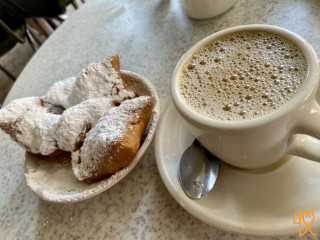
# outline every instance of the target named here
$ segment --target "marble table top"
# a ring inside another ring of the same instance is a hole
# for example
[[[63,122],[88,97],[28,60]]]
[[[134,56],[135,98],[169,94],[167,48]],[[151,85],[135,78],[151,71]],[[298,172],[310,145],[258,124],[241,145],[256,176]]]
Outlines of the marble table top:
[[[77,74],[90,63],[98,61],[108,56],[119,54],[122,69],[133,71],[146,76],[153,84],[158,92],[162,106],[161,113],[165,111],[170,100],[169,84],[174,67],[182,55],[195,43],[206,36],[219,30],[237,25],[259,23],[278,25],[298,33],[310,42],[319,56],[320,52],[320,2],[316,0],[238,0],[232,9],[220,16],[206,20],[192,20],[184,13],[179,0],[152,0],[148,1],[136,0],[129,1],[89,0],[64,23],[54,33],[42,46],[27,65],[9,93],[4,105],[14,99],[33,95],[40,96],[44,94],[52,83]],[[172,197],[161,180],[156,163],[153,143],[141,161],[131,173],[119,183],[107,191],[91,199],[79,203],[62,205],[45,202],[38,197],[27,187],[24,177],[24,151],[5,134],[0,131],[0,239],[7,239],[258,239],[258,237],[223,231],[203,223],[183,209]],[[292,239],[299,238],[298,234],[290,236],[283,236],[278,239]],[[315,233],[320,234],[319,230],[312,229]],[[310,235],[309,238],[317,238]]]

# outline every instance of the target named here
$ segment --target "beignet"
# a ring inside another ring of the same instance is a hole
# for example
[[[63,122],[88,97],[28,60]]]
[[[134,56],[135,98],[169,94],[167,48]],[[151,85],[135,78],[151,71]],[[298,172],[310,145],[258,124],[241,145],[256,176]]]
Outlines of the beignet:
[[[113,98],[119,102],[126,99],[132,98],[136,95],[131,91],[129,89],[122,79],[120,71],[120,64],[118,55],[114,55],[100,62],[90,64],[90,65],[80,72],[80,74],[78,75],[67,102],[69,107],[76,105],[85,100],[93,98]]]
[[[96,98],[84,101],[76,105],[65,110],[62,115],[58,124],[57,138],[58,146],[62,149],[69,152],[76,151],[80,148],[82,144],[87,132],[94,126],[102,115],[109,109],[115,106],[115,102],[110,98]]]
[[[94,127],[88,132],[81,148],[76,152],[72,152],[72,165],[75,176],[78,180],[87,182],[90,181],[97,181],[107,177],[118,171],[122,168],[127,167],[138,151],[140,146],[140,142],[144,131],[149,121],[152,111],[152,107],[153,101],[151,97],[143,96],[130,100],[123,101],[120,106],[112,108],[105,113]]]
[[[68,101],[68,99],[71,93],[73,87],[76,80],[76,77],[71,77],[60,81],[56,82],[51,86],[49,90],[46,94],[45,96],[41,97],[44,102],[50,103],[56,105],[61,106],[65,109],[69,106]]]
[[[57,124],[61,116],[62,115],[54,114],[50,108],[44,107],[43,101],[38,97],[28,97],[14,100],[4,108],[0,110],[0,128],[5,132],[10,135],[11,139],[15,141],[26,150],[35,154],[53,156],[63,152],[58,147],[56,140]]]

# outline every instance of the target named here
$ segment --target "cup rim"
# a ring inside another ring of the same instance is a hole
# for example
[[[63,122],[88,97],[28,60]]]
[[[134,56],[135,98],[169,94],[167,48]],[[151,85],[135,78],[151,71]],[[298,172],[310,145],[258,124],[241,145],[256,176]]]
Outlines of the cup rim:
[[[200,127],[208,129],[216,128],[228,130],[228,129],[232,130],[242,130],[250,128],[258,127],[267,123],[271,122],[284,116],[291,112],[312,96],[313,89],[317,89],[319,76],[319,65],[316,53],[309,43],[302,37],[296,33],[284,28],[272,25],[262,24],[252,24],[248,25],[242,25],[229,28],[219,31],[208,36],[193,45],[179,60],[174,70],[171,81],[171,96],[175,107],[185,120],[191,124]],[[262,117],[243,121],[242,120],[226,121],[213,119],[203,116],[187,107],[183,100],[179,94],[177,85],[180,73],[186,61],[202,46],[213,40],[234,32],[238,32],[239,31],[261,31],[274,33],[284,37],[296,44],[302,51],[307,61],[307,74],[305,79],[301,88],[293,98],[278,109]]]

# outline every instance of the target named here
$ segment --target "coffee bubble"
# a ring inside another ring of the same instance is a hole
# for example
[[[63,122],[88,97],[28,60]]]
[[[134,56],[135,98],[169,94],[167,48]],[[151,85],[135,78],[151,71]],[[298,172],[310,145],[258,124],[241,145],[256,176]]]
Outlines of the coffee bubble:
[[[275,34],[264,32],[246,31],[233,33],[211,42],[197,50],[193,56],[185,63],[178,81],[180,94],[182,98],[191,109],[206,117],[224,121],[247,120],[258,118],[264,115],[275,111],[292,99],[299,90],[305,78],[307,70],[305,57],[300,49],[290,41],[283,37]]]
[[[237,75],[236,74],[232,74],[234,75],[231,75],[230,79],[232,80],[236,80],[237,79]]]
[[[246,112],[245,110],[241,110],[239,113],[239,115],[243,116],[244,114],[245,116]]]
[[[227,111],[231,110],[231,106],[232,108],[231,104],[228,104],[224,106],[223,109],[223,110]]]
[[[194,64],[189,64],[187,68],[189,70],[193,70],[196,66],[196,64],[192,63]]]

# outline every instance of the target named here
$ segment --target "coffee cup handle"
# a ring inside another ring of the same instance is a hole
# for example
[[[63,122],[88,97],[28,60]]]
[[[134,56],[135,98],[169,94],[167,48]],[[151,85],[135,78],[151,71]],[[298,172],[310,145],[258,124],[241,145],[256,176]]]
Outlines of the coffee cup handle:
[[[320,162],[320,107],[316,101],[314,100],[312,108],[302,118],[298,123],[297,127],[295,130],[293,135],[289,138],[287,150],[286,154],[297,156],[308,159],[313,161]]]

